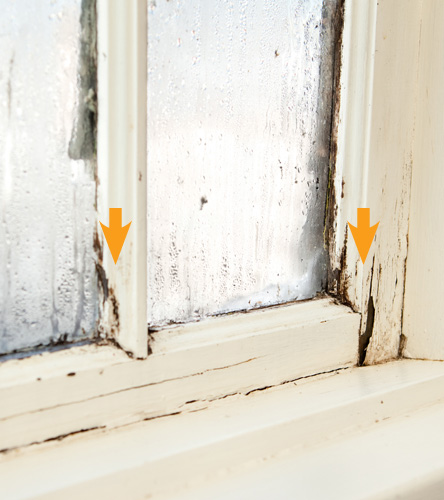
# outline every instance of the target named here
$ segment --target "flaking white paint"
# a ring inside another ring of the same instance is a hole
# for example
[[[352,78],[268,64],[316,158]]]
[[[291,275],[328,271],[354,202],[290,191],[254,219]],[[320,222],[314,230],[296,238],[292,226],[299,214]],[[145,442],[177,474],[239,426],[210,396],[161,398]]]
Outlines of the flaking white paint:
[[[42,441],[93,428],[110,428],[174,413],[199,409],[210,401],[236,393],[246,393],[294,379],[354,365],[356,361],[359,315],[352,313],[349,308],[336,304],[330,299],[323,299],[214,318],[157,333],[152,345],[153,353],[145,360],[131,360],[117,348],[91,345],[19,360],[10,360],[0,366],[0,450]]]
[[[345,2],[345,13],[341,79],[341,104],[338,123],[338,155],[336,163],[335,193],[337,205],[334,219],[335,229],[331,245],[331,268],[337,271],[340,296],[362,314],[361,329],[366,364],[378,363],[398,357],[400,345],[406,257],[408,248],[408,226],[415,113],[420,104],[417,100],[418,61],[423,3],[416,0],[372,0],[368,2]],[[356,246],[347,227],[347,221],[356,221],[357,207],[370,207],[372,224],[380,223],[365,264],[361,262]],[[370,302],[374,304],[374,316],[368,314]],[[371,339],[363,340],[368,334]]]

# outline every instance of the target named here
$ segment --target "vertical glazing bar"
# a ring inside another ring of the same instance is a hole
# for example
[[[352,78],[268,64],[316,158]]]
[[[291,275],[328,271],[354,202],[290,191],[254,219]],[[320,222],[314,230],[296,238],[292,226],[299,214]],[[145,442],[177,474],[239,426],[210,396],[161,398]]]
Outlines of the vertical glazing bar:
[[[147,353],[146,295],[147,291],[146,226],[146,52],[146,2],[142,0],[98,0],[98,101],[99,105],[98,132],[98,205],[99,221],[108,226],[110,208],[122,208],[122,222],[124,226],[132,222],[116,265],[101,230],[99,230],[99,242],[104,250],[100,271],[103,294],[100,329],[103,335],[116,340],[122,348],[137,357],[145,357]]]

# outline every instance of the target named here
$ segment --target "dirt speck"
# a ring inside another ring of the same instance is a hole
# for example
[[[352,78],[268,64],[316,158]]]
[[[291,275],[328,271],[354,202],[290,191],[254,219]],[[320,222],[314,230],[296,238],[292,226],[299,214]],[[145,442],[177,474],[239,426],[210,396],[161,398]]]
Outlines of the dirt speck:
[[[208,198],[207,200],[206,196],[202,196],[200,200],[201,205],[200,210],[202,210],[204,205],[208,203]]]

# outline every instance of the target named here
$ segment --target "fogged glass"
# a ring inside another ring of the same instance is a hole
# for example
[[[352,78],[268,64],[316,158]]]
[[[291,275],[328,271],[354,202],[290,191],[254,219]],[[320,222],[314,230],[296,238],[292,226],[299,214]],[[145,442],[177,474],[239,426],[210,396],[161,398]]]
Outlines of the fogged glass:
[[[198,319],[204,316],[259,307],[312,297],[325,288],[327,273],[323,235],[328,175],[332,103],[332,76],[334,57],[334,37],[333,18],[336,0],[238,0],[148,0],[148,325],[155,326]]]
[[[97,285],[93,245],[95,222],[94,133],[92,122],[95,111],[94,87],[95,69],[90,67],[94,50],[93,2],[77,0],[0,0],[0,353],[88,337],[93,334],[97,317]]]

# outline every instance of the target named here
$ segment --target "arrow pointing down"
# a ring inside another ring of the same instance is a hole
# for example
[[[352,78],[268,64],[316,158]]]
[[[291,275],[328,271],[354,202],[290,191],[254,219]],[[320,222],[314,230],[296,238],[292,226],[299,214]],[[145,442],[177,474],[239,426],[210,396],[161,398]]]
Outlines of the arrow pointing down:
[[[109,227],[105,226],[101,221],[100,223],[114,261],[116,265],[132,221],[122,228],[122,208],[109,208]]]
[[[379,222],[373,226],[370,227],[370,208],[357,208],[357,216],[358,222],[356,227],[352,225],[348,222],[351,231],[361,258],[362,262],[365,263],[368,253],[378,227]]]

